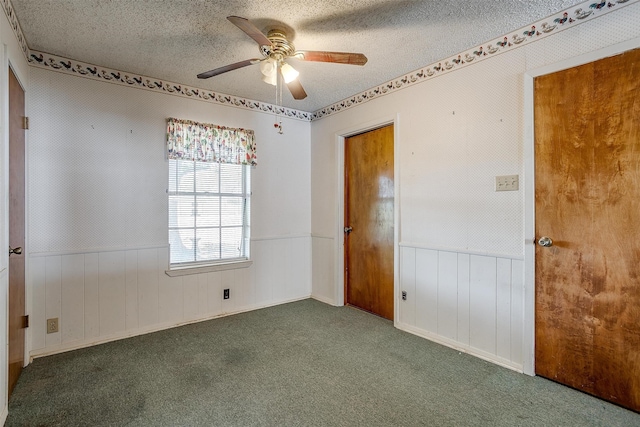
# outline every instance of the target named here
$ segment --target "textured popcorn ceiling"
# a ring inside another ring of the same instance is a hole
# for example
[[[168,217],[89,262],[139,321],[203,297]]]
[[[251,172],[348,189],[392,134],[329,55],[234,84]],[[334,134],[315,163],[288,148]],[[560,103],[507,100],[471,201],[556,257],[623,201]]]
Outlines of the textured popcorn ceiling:
[[[13,6],[30,48],[76,60],[268,103],[275,103],[275,88],[262,82],[259,67],[254,65],[205,80],[196,79],[198,73],[242,60],[261,57],[256,43],[225,18],[230,15],[247,17],[262,31],[278,26],[288,28],[297,49],[362,52],[370,59],[364,67],[288,60],[300,73],[300,80],[309,96],[301,101],[294,100],[284,88],[283,105],[303,111],[314,111],[409,72],[485,42],[577,4],[580,0],[445,0],[437,1],[333,0],[311,1],[275,0],[12,0]]]

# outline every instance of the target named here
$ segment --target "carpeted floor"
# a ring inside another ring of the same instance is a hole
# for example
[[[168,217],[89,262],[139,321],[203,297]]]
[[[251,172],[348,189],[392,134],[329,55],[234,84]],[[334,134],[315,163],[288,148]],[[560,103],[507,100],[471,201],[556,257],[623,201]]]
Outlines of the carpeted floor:
[[[35,360],[24,371],[10,401],[7,426],[431,426],[640,426],[640,415],[544,379],[520,374],[395,329],[391,322],[348,307],[332,307],[313,300],[307,300],[181,327]]]

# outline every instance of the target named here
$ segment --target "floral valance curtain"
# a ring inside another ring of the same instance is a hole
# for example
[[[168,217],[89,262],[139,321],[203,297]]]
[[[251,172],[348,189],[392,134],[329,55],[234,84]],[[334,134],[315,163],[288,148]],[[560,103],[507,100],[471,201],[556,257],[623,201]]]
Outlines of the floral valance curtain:
[[[255,138],[253,130],[230,128],[204,123],[199,123],[191,121],[169,118],[167,128],[167,150],[169,159],[191,160],[205,162],[213,162],[248,165],[257,165]]]

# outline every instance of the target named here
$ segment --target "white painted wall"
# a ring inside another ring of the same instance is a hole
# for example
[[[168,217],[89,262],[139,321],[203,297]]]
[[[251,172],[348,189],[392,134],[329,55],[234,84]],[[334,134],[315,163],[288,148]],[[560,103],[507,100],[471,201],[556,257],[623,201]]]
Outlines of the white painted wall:
[[[87,79],[33,67],[31,71],[29,171],[29,268],[28,285],[32,291],[30,355],[38,356],[217,316],[309,297],[311,292],[310,181],[310,123],[283,118],[284,134],[280,136],[274,129],[272,115]],[[258,166],[252,170],[252,264],[249,268],[170,278],[164,272],[168,266],[167,197],[168,164],[165,158],[165,129],[168,116],[255,130],[258,149]],[[59,317],[59,333],[46,334],[46,318]],[[231,298],[223,302],[222,288],[230,288]]]
[[[12,67],[16,76],[27,93],[29,89],[29,74],[27,61],[5,14],[0,10],[0,148],[0,247],[5,249],[0,251],[0,425],[3,425],[7,415],[8,405],[7,391],[8,385],[8,285],[8,247],[10,243],[8,239],[8,211],[9,207],[8,190],[8,66]]]
[[[397,115],[396,141],[398,157],[395,176],[398,181],[400,250],[398,291],[408,291],[408,300],[397,302],[396,325],[400,328],[518,370],[530,362],[533,336],[524,336],[527,318],[524,307],[525,296],[533,293],[533,286],[524,287],[524,269],[525,237],[525,212],[524,186],[525,156],[525,73],[552,64],[640,36],[640,4],[636,3],[619,10],[437,77],[328,116],[311,124],[311,172],[313,256],[313,297],[338,305],[342,285],[337,267],[342,238],[338,205],[340,193],[337,147],[341,130]],[[520,191],[495,193],[494,188],[495,176],[517,174],[521,177]]]

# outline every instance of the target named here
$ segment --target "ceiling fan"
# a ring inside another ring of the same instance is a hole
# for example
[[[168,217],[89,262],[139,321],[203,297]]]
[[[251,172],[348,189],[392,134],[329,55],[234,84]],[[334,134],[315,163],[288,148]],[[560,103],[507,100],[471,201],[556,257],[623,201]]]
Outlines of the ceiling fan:
[[[304,99],[307,95],[297,78],[298,72],[284,61],[289,58],[294,58],[299,60],[358,65],[362,66],[367,63],[367,58],[364,54],[358,53],[315,51],[296,50],[293,44],[287,37],[283,30],[275,29],[270,30],[266,36],[253,24],[245,18],[230,15],[227,19],[239,28],[259,44],[262,58],[254,58],[220,67],[197,75],[198,79],[206,79],[230,71],[254,64],[260,64],[261,71],[264,76],[262,80],[276,86],[279,73],[296,101]]]

